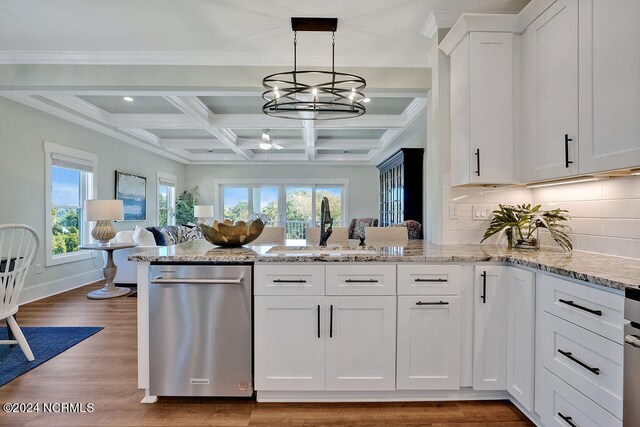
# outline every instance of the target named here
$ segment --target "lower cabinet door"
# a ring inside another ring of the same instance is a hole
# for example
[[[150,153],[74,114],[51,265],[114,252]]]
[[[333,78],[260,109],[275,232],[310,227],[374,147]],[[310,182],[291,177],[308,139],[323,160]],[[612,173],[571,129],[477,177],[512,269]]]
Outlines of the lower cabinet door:
[[[396,304],[396,296],[341,296],[339,297],[326,297],[324,313],[325,318],[324,327],[328,332],[326,336],[326,390],[356,391],[361,390],[395,390]],[[306,355],[295,355],[302,358]]]
[[[535,307],[535,273],[510,266],[508,276],[508,306],[507,353],[507,390],[527,410],[533,412],[534,385]]]
[[[255,390],[323,390],[325,374],[325,342],[323,326],[326,322],[322,317],[326,315],[325,296],[257,296],[254,303],[255,367]]]
[[[460,383],[461,312],[460,296],[399,296],[398,301],[397,364],[397,389],[445,390],[459,389]]]
[[[498,266],[479,266],[474,269],[475,276],[474,281],[474,333],[473,356],[473,388],[477,390],[506,390],[506,363],[507,311],[507,294],[503,276],[508,267]]]

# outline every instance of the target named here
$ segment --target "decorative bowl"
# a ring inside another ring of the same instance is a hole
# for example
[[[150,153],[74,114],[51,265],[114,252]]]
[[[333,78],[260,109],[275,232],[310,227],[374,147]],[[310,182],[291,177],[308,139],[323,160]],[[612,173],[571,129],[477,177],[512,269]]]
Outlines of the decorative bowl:
[[[239,221],[234,224],[227,219],[222,222],[215,221],[211,227],[200,223],[200,227],[206,240],[212,244],[224,247],[238,247],[250,243],[260,236],[264,228],[264,224],[259,218],[248,222],[243,221]]]

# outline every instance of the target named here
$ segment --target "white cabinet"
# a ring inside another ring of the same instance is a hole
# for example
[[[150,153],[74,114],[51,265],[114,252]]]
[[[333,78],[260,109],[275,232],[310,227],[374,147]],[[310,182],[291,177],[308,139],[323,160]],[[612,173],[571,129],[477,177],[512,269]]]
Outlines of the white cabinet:
[[[477,390],[506,390],[507,310],[507,296],[506,287],[503,282],[506,267],[498,266],[479,266],[474,268],[474,330],[473,361],[473,388]]]
[[[460,296],[398,296],[398,318],[397,389],[441,390],[458,389],[460,385],[461,312]]]
[[[578,0],[558,0],[532,23],[523,35],[523,142],[521,163],[524,181],[534,181],[574,175],[578,174],[578,145],[582,137],[578,133]]]
[[[325,309],[324,296],[261,296],[255,297],[254,312],[255,355],[255,385],[257,390],[323,390],[325,383],[325,342],[321,316]]]
[[[329,309],[328,332],[325,327],[326,351],[326,390],[395,390],[396,297],[364,297],[340,296],[326,298],[326,305]]]
[[[580,172],[585,173],[640,166],[640,51],[636,46],[640,38],[640,2],[636,0],[586,0],[580,2],[580,140]]]
[[[480,184],[506,184],[514,182],[513,158],[514,148],[514,51],[513,34],[504,32],[470,32],[450,54],[450,127],[451,149],[451,185]]]
[[[534,273],[510,266],[508,273],[508,284],[507,288],[508,298],[507,345],[507,390],[527,410],[533,412],[534,384],[535,308],[535,277]]]

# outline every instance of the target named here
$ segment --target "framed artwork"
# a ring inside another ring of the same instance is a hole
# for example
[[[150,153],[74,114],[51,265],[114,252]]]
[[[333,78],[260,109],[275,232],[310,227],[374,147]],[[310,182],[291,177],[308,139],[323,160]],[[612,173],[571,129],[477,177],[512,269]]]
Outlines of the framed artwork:
[[[146,177],[131,174],[115,170],[115,199],[123,201],[124,209],[124,221],[142,221],[146,220]]]

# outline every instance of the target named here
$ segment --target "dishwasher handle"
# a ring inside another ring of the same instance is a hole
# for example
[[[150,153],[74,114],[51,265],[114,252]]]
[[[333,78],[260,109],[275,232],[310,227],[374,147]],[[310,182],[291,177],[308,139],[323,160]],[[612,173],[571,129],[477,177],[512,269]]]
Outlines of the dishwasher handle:
[[[624,339],[625,343],[631,345],[631,346],[636,348],[640,348],[640,337],[636,335],[626,335]]]
[[[233,279],[207,279],[185,278],[177,278],[167,279],[160,276],[151,281],[151,284],[194,284],[211,285],[222,284],[239,285],[243,283],[243,278]]]

